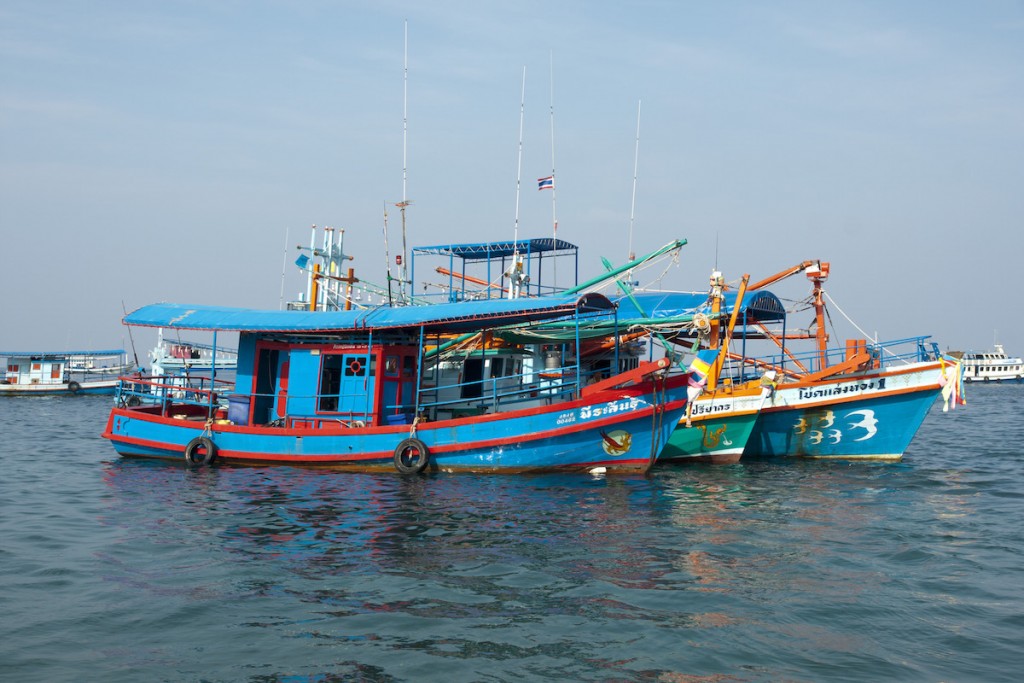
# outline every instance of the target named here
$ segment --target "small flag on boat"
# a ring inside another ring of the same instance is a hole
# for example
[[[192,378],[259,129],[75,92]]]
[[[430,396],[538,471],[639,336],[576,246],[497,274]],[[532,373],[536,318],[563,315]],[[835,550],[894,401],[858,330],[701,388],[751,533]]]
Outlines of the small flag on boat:
[[[704,386],[707,381],[707,376],[719,353],[718,349],[706,349],[698,352],[688,369],[692,373],[689,382],[690,386]]]
[[[538,190],[551,189],[553,190],[553,176],[549,176],[547,177],[538,179]]]
[[[295,261],[295,265],[301,269],[305,269],[308,265],[310,260],[308,256],[303,254]]]

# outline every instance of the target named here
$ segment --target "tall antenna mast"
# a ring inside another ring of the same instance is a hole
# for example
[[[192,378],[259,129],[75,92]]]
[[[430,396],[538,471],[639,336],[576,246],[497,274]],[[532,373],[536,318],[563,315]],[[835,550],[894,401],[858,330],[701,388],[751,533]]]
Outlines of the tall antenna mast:
[[[510,280],[508,291],[508,299],[518,298],[523,280],[522,266],[518,249],[518,237],[521,179],[524,119],[526,66],[524,64],[522,84],[518,152],[516,187],[516,199],[512,262],[506,273]]]
[[[629,228],[629,247],[628,260],[631,261],[635,259],[635,253],[633,249],[633,229],[635,210],[636,191],[638,171],[638,161],[640,134],[640,114],[641,100],[638,100],[637,128],[636,133],[634,171],[631,208]]]
[[[553,248],[557,248],[557,233],[558,225],[556,209],[555,184],[555,140],[554,107],[553,62],[553,49],[550,54],[550,117],[551,139],[551,152],[552,166],[551,175],[553,234]],[[553,289],[557,291],[557,258],[552,260],[553,274],[552,281]]]
[[[286,233],[282,263],[281,289],[280,293],[279,310],[283,310],[284,306],[284,295],[285,281],[287,262],[288,251],[289,233],[289,229],[286,227]]]
[[[402,233],[402,258],[400,274],[401,278],[400,285],[400,293],[404,299],[404,289],[408,279],[407,248],[406,217],[406,208],[410,203],[407,196],[407,122],[408,118],[407,105],[408,59],[408,21],[405,19],[404,28],[403,88],[403,176],[402,201],[397,205],[401,210]],[[410,300],[412,293],[410,290]]]
[[[526,66],[524,65],[523,72],[519,131],[516,188],[515,222],[514,225],[514,246],[516,246],[518,241],[519,213],[522,157],[525,98],[525,90]]]

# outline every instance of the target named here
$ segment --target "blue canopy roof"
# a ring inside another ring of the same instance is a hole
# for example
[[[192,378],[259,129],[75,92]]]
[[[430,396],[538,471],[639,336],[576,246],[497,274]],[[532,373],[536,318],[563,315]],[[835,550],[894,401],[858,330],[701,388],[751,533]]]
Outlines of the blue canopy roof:
[[[623,321],[645,318],[655,322],[661,319],[665,320],[694,315],[699,312],[710,313],[710,307],[708,293],[666,292],[635,292],[632,299],[625,296],[617,301],[619,319]],[[763,322],[781,320],[785,318],[785,307],[777,296],[768,291],[759,290],[744,297],[740,312]],[[737,300],[737,291],[725,292],[725,300],[722,307],[722,314],[730,314]]]
[[[362,332],[371,330],[427,327],[434,331],[449,331],[456,332],[513,325],[568,316],[580,312],[611,309],[614,305],[603,295],[588,294],[584,296],[481,300],[419,306],[392,307],[384,306],[362,310],[338,311],[284,311],[163,303],[145,306],[125,316],[123,322],[128,325],[198,330],[307,333],[318,332]]]

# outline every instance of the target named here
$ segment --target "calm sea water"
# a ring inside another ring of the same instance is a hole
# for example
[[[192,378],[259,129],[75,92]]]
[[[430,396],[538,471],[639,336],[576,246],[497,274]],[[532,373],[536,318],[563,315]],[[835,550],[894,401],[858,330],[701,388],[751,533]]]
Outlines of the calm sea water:
[[[120,459],[100,436],[110,398],[8,399],[0,401],[5,456],[0,484],[0,678],[6,681],[530,681],[1018,681],[1024,665],[1024,386],[970,387],[967,406],[945,414],[937,402],[902,463],[757,462],[728,466],[662,466],[648,477],[351,475],[286,468],[213,468],[193,472],[168,464]]]

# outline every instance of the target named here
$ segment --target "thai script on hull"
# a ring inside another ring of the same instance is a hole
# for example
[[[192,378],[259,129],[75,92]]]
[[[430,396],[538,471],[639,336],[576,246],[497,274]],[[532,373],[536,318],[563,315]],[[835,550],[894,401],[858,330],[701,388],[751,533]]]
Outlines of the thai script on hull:
[[[879,378],[877,381],[873,380],[865,382],[845,384],[828,387],[800,388],[798,395],[800,399],[829,398],[851,394],[866,393],[864,392],[885,390],[886,378]]]

